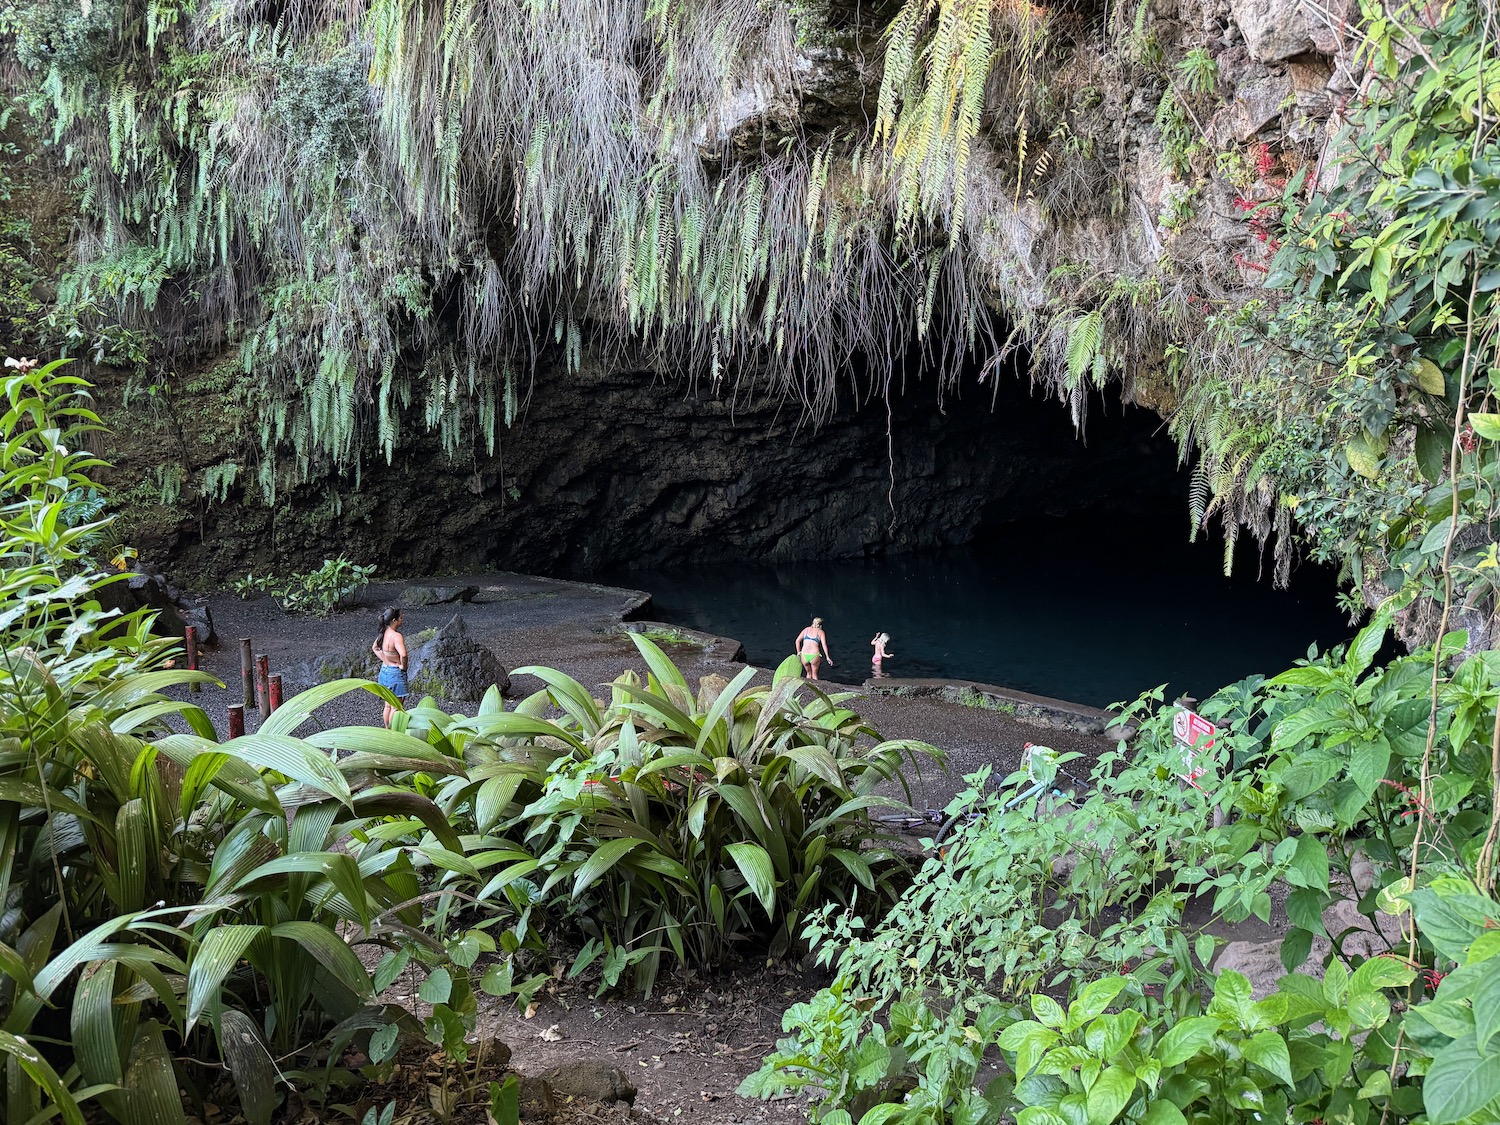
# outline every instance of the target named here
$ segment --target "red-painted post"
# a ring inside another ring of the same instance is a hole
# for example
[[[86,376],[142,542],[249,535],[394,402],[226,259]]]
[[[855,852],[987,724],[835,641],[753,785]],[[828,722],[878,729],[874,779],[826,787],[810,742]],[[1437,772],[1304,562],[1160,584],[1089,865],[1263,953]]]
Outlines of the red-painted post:
[[[187,656],[187,665],[190,670],[199,670],[199,654],[197,628],[190,625],[185,627],[185,644]],[[194,680],[190,685],[190,692],[197,693],[201,691],[201,684]]]
[[[269,717],[270,712],[269,703],[269,657],[265,654],[257,654],[256,659],[256,678],[259,710],[262,721]]]
[[[245,710],[256,706],[255,676],[252,643],[252,638],[242,638],[240,642],[241,648],[241,657],[243,696],[242,705]]]
[[[245,707],[241,704],[229,704],[228,711],[229,736],[231,739],[242,737],[245,733]]]
[[[269,674],[268,680],[269,696],[269,709],[272,714],[281,706],[283,699],[283,692],[282,675],[279,673]]]

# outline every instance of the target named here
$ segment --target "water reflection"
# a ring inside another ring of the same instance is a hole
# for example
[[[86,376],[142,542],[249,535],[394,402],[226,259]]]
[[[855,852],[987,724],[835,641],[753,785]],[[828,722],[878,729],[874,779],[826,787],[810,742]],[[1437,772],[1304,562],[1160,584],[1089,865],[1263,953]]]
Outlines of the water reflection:
[[[1293,590],[1277,591],[1256,578],[1257,558],[1242,550],[1232,580],[1222,576],[1222,544],[1213,541],[1189,545],[1180,521],[1105,525],[1096,518],[1012,526],[971,547],[939,553],[778,565],[731,564],[610,574],[603,579],[651,591],[656,619],[740,639],[752,663],[773,666],[794,650],[800,627],[814,616],[823,617],[834,667],[823,666],[822,678],[854,684],[871,676],[968,678],[1096,705],[1129,698],[1160,683],[1201,697],[1252,672],[1272,673],[1288,666],[1314,642],[1324,647],[1346,638],[1352,630],[1336,608],[1332,575],[1307,566],[1294,575]],[[858,651],[877,630],[889,631],[892,653],[877,668]]]

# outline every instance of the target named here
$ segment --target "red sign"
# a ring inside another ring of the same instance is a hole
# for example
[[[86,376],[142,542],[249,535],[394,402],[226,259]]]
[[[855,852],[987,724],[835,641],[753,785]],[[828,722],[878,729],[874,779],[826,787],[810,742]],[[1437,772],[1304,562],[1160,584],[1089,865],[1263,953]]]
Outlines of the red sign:
[[[1210,749],[1213,745],[1217,730],[1214,724],[1192,711],[1185,708],[1179,708],[1173,716],[1173,732],[1176,739],[1191,749]]]
[[[1173,736],[1184,748],[1184,770],[1183,779],[1197,788],[1196,779],[1203,775],[1205,770],[1194,765],[1194,750],[1207,750],[1214,745],[1217,729],[1214,724],[1187,708],[1179,708],[1173,715]]]

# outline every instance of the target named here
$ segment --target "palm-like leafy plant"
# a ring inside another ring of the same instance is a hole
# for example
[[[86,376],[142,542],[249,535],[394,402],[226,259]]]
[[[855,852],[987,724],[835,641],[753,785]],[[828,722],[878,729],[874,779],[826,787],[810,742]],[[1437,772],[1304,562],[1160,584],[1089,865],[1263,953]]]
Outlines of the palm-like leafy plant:
[[[527,848],[491,882],[535,879],[542,899],[560,900],[587,940],[573,965],[576,973],[602,957],[606,985],[633,966],[636,986],[649,991],[665,953],[690,966],[717,966],[736,948],[787,949],[797,940],[805,912],[831,901],[850,902],[863,890],[872,907],[889,899],[897,866],[869,812],[902,803],[879,789],[905,790],[904,766],[943,759],[937,748],[909,740],[883,741],[843,701],[799,679],[792,660],[781,666],[769,687],[750,687],[752,668],[727,683],[706,678],[695,695],[671,660],[646,637],[632,637],[650,671],[645,683],[628,671],[610,685],[610,702],[595,701],[577,681],[550,668],[520,668],[548,685],[510,713],[494,712],[447,725],[465,737],[471,770],[448,783],[440,798],[452,817],[469,818],[479,832],[507,831]],[[436,718],[417,711],[418,723]]]
[[[75,450],[98,423],[87,407],[83,381],[61,374],[56,364],[6,378],[0,447],[0,512],[4,533],[0,587],[0,1055],[0,1103],[9,1122],[41,1121],[56,1112],[76,1123],[91,1098],[125,1125],[182,1121],[178,1088],[206,1088],[218,1070],[185,1071],[178,1059],[222,1057],[249,1122],[264,1123],[276,1105],[277,1058],[299,1059],[315,1044],[338,1056],[340,1044],[398,1017],[383,1010],[350,941],[438,945],[419,930],[418,869],[458,840],[432,801],[391,782],[419,767],[437,777],[463,767],[410,735],[380,730],[334,730],[304,740],[291,737],[319,704],[362,683],[344,680],[294,698],[254,735],[219,744],[202,709],[163,694],[207,675],[167,667],[171,643],[149,638],[149,617],[105,612],[94,595],[110,578],[90,570],[83,544],[100,523],[68,518],[96,460]],[[394,817],[425,826],[412,842],[355,857],[335,847],[350,834]],[[354,751],[336,766],[328,755],[332,746]]]

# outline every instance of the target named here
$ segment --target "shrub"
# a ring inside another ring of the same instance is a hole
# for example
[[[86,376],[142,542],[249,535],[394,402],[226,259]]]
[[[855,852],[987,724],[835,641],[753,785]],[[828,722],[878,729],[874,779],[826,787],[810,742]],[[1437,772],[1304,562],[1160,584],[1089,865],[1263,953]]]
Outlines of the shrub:
[[[106,613],[94,595],[113,578],[90,570],[86,546],[108,519],[77,518],[96,460],[75,450],[99,424],[86,405],[84,383],[52,365],[4,379],[0,479],[3,578],[0,582],[0,1055],[0,1103],[9,1122],[42,1121],[55,1108],[67,1122],[82,1123],[80,1105],[93,1101],[122,1125],[185,1122],[178,1091],[237,1102],[250,1125],[266,1125],[275,1107],[279,1074],[311,1089],[325,1084],[347,1044],[393,1024],[418,1029],[411,1017],[376,1002],[377,988],[351,946],[371,942],[417,951],[445,973],[453,943],[426,931],[420,903],[425,871],[452,859],[462,845],[435,804],[403,783],[414,768],[441,777],[464,768],[409,734],[353,727],[293,738],[315,707],[366,682],[330,684],[293,698],[253,735],[219,744],[203,709],[162,694],[208,675],[166,667],[173,643],[149,638],[149,616]],[[357,858],[338,845],[393,820],[422,828],[398,843],[369,838]],[[460,973],[433,1018],[473,1008]],[[328,755],[335,746],[354,752],[336,766]],[[428,1034],[448,1046],[445,1025]]]
[[[571,968],[576,975],[597,962],[609,987],[631,968],[636,987],[649,992],[664,955],[695,968],[719,965],[736,949],[784,952],[796,943],[807,912],[834,901],[878,910],[894,898],[899,864],[869,814],[871,809],[903,805],[876,790],[886,784],[906,785],[902,766],[943,759],[937,749],[914,741],[884,741],[844,704],[847,694],[830,695],[799,679],[794,659],[783,663],[770,687],[749,688],[753,668],[728,683],[706,677],[695,695],[674,663],[648,638],[632,636],[650,670],[645,684],[628,672],[611,684],[609,703],[596,702],[574,679],[549,668],[522,668],[549,685],[508,714],[493,708],[471,720],[453,720],[419,707],[411,721],[445,726],[448,736],[462,739],[471,772],[444,785],[440,801],[454,819],[481,834],[503,832],[524,845],[523,856],[493,878],[500,887],[526,879],[586,939]],[[555,720],[542,717],[550,706],[563,712]]]
[[[325,616],[339,608],[345,600],[366,587],[377,566],[373,564],[360,566],[342,557],[326,560],[318,570],[284,576],[249,574],[234,584],[235,592],[244,598],[257,591],[268,592],[286,612],[304,612]]]

